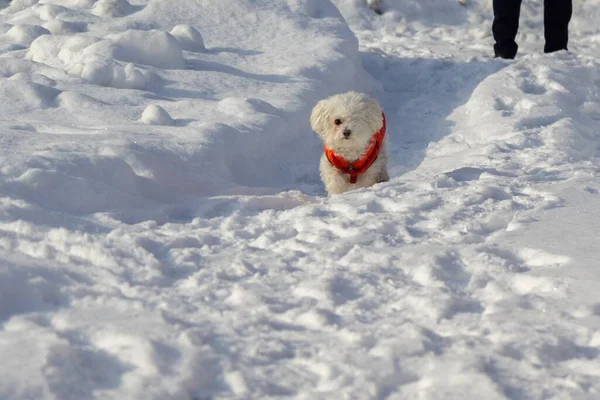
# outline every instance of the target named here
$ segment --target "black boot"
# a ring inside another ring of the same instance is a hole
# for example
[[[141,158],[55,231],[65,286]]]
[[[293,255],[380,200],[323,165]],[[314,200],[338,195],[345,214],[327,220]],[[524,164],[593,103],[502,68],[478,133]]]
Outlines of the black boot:
[[[493,0],[494,20],[492,28],[493,34],[495,40],[494,49],[495,56],[508,59],[512,59],[517,55],[518,46],[515,40],[518,31],[520,11],[521,0]]]
[[[549,53],[562,50],[567,50],[568,38],[568,27],[572,14],[572,0],[544,0],[544,15],[545,43],[544,52]]]

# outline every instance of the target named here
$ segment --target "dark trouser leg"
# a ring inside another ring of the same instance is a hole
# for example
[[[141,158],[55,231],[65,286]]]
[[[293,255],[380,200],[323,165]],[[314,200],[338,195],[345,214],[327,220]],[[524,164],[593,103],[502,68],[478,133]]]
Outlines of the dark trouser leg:
[[[495,42],[494,49],[496,57],[509,58],[514,58],[517,52],[518,47],[515,41],[516,35],[518,30],[521,0],[493,0],[494,18],[492,29]]]
[[[568,36],[568,26],[572,13],[572,0],[544,0],[544,16],[545,44],[544,51],[548,53],[560,50],[567,50]]]

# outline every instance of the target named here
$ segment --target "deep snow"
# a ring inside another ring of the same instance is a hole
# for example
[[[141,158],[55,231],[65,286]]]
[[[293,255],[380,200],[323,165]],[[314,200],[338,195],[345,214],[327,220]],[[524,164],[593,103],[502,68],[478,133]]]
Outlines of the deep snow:
[[[509,62],[491,59],[491,5],[481,0],[462,5],[446,0],[386,0],[382,17],[353,0],[252,0],[226,1],[15,0],[0,13],[0,89],[3,100],[0,133],[0,399],[218,399],[222,398],[375,399],[480,399],[599,398],[600,389],[600,271],[598,267],[600,96],[600,0],[577,3],[572,24],[570,52],[543,56],[542,2],[524,2],[517,60]],[[379,97],[388,115],[392,181],[364,190],[326,199],[317,173],[321,144],[308,125],[309,110],[322,96],[353,89]]]

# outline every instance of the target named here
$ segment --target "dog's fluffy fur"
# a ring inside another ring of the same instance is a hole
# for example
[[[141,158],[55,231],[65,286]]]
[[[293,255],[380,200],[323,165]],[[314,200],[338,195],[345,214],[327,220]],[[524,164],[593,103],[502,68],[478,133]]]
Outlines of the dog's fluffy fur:
[[[360,159],[368,148],[375,133],[380,130],[383,124],[381,107],[377,101],[364,94],[355,92],[350,92],[336,95],[318,102],[313,109],[310,119],[311,127],[336,154],[351,162]],[[330,163],[324,153],[320,161],[320,171],[322,180],[329,195],[343,193],[350,190],[372,186],[377,183],[389,180],[387,168],[387,139],[384,139],[377,159],[365,173],[359,176],[355,184],[350,183],[350,175],[341,172]],[[345,136],[344,131],[351,131],[349,136]],[[341,123],[337,126],[335,120]]]

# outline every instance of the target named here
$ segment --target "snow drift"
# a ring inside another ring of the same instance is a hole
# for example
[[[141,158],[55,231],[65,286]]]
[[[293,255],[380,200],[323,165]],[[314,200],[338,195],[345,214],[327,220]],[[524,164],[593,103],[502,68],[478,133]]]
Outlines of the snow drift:
[[[471,1],[466,8],[450,0],[387,0],[382,18],[372,13],[359,1],[335,0],[345,20],[331,2],[322,0],[150,1],[13,0],[0,14],[0,92],[3,98],[0,126],[0,399],[161,399],[415,399],[597,398],[600,387],[600,323],[597,227],[600,220],[598,134],[600,127],[598,0],[581,3],[574,16],[571,53],[541,55],[542,2],[524,3],[520,56],[514,63],[491,59],[489,2]],[[382,101],[388,120],[392,181],[363,190],[324,199],[316,171],[321,145],[306,121],[316,99],[348,89],[368,90]]]
[[[318,144],[307,123],[309,109],[318,99],[346,89],[377,90],[377,85],[362,69],[357,40],[330,2],[244,2],[224,4],[149,1],[146,5],[112,1],[89,4],[54,2],[30,5],[13,1],[2,13],[5,26],[12,26],[2,38],[6,51],[0,62],[3,79],[0,88],[12,100],[3,114],[3,131],[28,151],[14,154],[4,181],[7,194],[23,198],[46,209],[83,212],[131,210],[149,204],[170,204],[184,201],[187,196],[204,196],[236,192],[269,191],[279,187],[302,188],[304,182],[315,181]],[[165,111],[159,119],[148,116],[148,106]],[[115,184],[113,176],[129,176],[127,185]],[[79,29],[67,29],[62,24],[78,24]],[[98,174],[97,165],[103,165],[103,174]],[[97,193],[92,201],[85,193]],[[42,26],[53,27],[53,34]],[[27,77],[14,82],[16,76]]]

